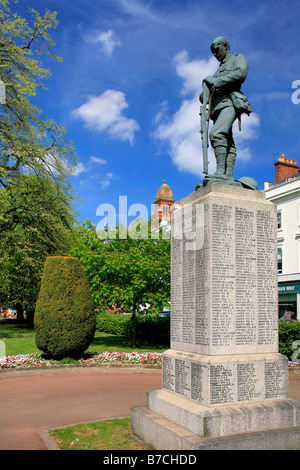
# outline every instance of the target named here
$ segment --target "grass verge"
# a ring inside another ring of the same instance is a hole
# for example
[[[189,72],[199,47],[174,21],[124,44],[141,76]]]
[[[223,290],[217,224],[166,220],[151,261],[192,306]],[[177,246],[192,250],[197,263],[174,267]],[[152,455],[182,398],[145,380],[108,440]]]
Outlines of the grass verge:
[[[89,423],[84,423],[58,429],[49,431],[50,436],[55,440],[58,447],[62,450],[146,450],[141,443],[137,442],[131,437],[130,426],[130,418],[121,418],[119,419],[110,419]]]

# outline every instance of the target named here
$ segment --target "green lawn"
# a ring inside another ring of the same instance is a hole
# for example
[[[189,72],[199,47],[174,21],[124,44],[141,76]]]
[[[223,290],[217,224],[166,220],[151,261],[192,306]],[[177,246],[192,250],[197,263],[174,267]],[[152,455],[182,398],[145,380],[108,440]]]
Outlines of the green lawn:
[[[50,431],[50,435],[54,438],[58,446],[62,450],[141,450],[145,449],[142,444],[137,442],[131,437],[130,428],[130,418],[122,418],[120,419],[109,419],[96,422],[79,424],[68,427]]]
[[[0,340],[4,341],[6,350],[6,355],[10,355],[27,354],[35,352],[40,352],[35,343],[35,338],[33,325],[25,323],[23,324],[18,324],[13,320],[8,320],[6,321],[0,321]],[[119,335],[113,335],[96,331],[95,337],[88,350],[88,352],[99,353],[106,351],[111,352],[130,352],[134,351],[143,352],[162,352],[166,350],[168,346],[164,346],[146,343],[138,345],[138,347],[134,349],[130,346],[129,341],[126,337]]]

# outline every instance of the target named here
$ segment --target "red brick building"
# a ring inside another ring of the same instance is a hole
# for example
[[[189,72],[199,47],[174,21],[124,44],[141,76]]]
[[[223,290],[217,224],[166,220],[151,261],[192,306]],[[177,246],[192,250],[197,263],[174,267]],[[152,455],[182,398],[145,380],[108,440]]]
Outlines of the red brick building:
[[[174,209],[174,200],[172,191],[170,187],[166,184],[164,178],[164,183],[160,187],[157,192],[155,202],[154,201],[155,207],[155,214],[158,216],[159,224],[160,226],[163,220],[167,222],[170,223],[171,218],[171,214]]]
[[[284,180],[293,176],[299,173],[299,166],[298,166],[296,161],[295,160],[287,159],[283,153],[280,158],[279,157],[275,163],[275,183]]]

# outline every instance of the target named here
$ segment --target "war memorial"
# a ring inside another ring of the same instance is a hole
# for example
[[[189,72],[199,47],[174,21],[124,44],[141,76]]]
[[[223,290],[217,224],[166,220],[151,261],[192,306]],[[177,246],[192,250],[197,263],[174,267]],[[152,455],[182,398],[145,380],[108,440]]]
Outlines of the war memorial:
[[[247,76],[248,65],[244,55],[232,55],[226,38],[218,37],[211,45],[211,51],[221,64],[215,74],[204,79],[201,97],[201,126],[203,153],[204,181],[195,191],[180,201],[180,206],[172,213],[171,258],[171,346],[163,355],[162,376],[162,389],[147,392],[147,406],[131,408],[131,431],[155,450],[281,450],[300,449],[300,402],[289,398],[288,379],[288,359],[278,353],[277,221],[276,208],[257,187],[256,181],[246,177],[235,180],[233,174],[236,152],[231,125],[245,113],[251,113],[250,104],[240,89]],[[216,172],[210,176],[207,165],[208,124],[211,119],[213,123],[209,138],[216,160]]]

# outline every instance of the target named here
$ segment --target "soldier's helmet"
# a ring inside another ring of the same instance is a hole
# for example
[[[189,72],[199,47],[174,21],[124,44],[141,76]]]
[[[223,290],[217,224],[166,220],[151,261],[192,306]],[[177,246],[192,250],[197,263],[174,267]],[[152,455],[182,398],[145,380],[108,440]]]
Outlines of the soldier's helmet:
[[[238,180],[242,185],[244,187],[248,189],[258,190],[258,185],[256,181],[253,178],[249,177],[243,177]]]

